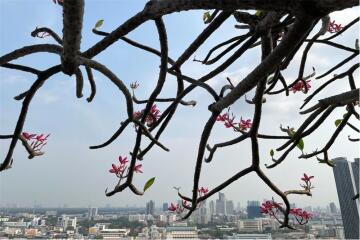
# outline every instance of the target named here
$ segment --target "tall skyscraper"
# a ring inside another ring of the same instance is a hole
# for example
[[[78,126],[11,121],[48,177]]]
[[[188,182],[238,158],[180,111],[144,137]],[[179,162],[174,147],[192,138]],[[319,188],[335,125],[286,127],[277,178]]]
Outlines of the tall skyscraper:
[[[216,214],[219,215],[226,215],[226,201],[225,194],[220,192],[219,193],[219,199],[216,200]]]
[[[227,200],[226,203],[226,215],[233,215],[234,213],[234,204],[232,200]]]
[[[88,220],[94,220],[98,214],[98,208],[96,207],[89,207],[88,212]]]
[[[209,213],[210,217],[215,214],[215,204],[213,200],[212,199],[209,203]]]
[[[262,217],[262,215],[260,211],[260,202],[258,201],[248,201],[247,208],[247,214],[249,219],[257,218]]]
[[[355,158],[355,162],[349,162],[343,157],[333,159],[335,165],[333,169],[336,184],[342,217],[345,235],[345,239],[359,239],[359,200],[352,200],[352,197],[359,192],[359,158]]]
[[[335,214],[337,213],[337,209],[335,203],[333,202],[332,201],[329,205],[330,209],[330,213]]]
[[[155,209],[155,202],[152,200],[146,203],[146,214],[154,215]]]

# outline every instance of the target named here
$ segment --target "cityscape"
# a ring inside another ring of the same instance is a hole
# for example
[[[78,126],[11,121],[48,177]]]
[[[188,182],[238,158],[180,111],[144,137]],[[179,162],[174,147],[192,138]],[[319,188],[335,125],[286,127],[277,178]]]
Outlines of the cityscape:
[[[17,238],[37,238],[50,239],[54,238],[87,239],[357,239],[359,235],[359,207],[357,200],[352,199],[355,194],[359,192],[359,157],[353,162],[347,161],[345,157],[333,159],[335,164],[334,173],[340,204],[339,208],[333,201],[322,207],[303,207],[305,211],[310,212],[312,216],[306,225],[297,225],[295,219],[290,219],[296,230],[281,228],[278,220],[261,212],[261,202],[257,200],[249,200],[246,206],[242,206],[231,199],[227,199],[225,193],[219,192],[216,199],[212,199],[201,204],[195,212],[185,220],[171,209],[174,204],[182,205],[182,201],[175,203],[148,201],[144,207],[114,208],[108,205],[104,207],[90,206],[86,208],[70,208],[66,206],[59,208],[44,208],[37,206],[30,208],[22,208],[11,205],[0,209],[0,239]],[[294,209],[298,207],[293,204],[290,208]]]

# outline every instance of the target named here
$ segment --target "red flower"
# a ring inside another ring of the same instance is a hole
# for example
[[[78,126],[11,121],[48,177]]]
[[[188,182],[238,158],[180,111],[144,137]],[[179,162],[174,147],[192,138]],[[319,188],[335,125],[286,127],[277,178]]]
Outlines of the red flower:
[[[36,135],[37,134],[30,134],[26,132],[24,132],[23,131],[22,136],[27,140],[33,139]]]
[[[176,211],[178,209],[179,205],[178,204],[176,205],[172,203],[171,203],[169,208],[168,206],[168,210],[171,211]]]
[[[134,167],[134,171],[137,173],[143,173],[141,170],[142,164],[139,164]]]
[[[123,158],[120,156],[118,157],[120,158],[118,158],[121,165],[124,165],[128,162],[127,157]]]
[[[289,90],[293,92],[294,93],[299,92],[297,91],[301,91],[305,93],[305,86],[302,80],[298,80]],[[309,89],[311,88],[310,81],[311,83],[311,80],[307,80],[305,81],[306,85],[306,88]]]
[[[339,32],[344,28],[340,25],[342,24],[337,24],[336,25],[335,20],[333,21],[328,24],[327,31],[331,33],[335,33]]]
[[[311,179],[315,177],[313,176],[308,176],[305,172],[303,176],[301,179],[301,180],[307,182],[305,183],[310,182]]]
[[[289,215],[290,214],[291,214],[295,216],[296,217],[302,218],[303,219],[307,221],[311,218],[312,218],[313,215],[310,213],[301,209],[302,208],[293,208],[295,209],[290,209]]]
[[[245,131],[252,126],[251,119],[243,120],[241,117],[240,121],[239,126],[241,130],[245,130]]]

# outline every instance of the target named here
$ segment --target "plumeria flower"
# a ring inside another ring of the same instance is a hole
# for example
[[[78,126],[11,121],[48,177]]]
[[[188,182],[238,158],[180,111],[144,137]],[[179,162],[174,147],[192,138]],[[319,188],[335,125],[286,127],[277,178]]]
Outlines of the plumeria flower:
[[[139,164],[134,167],[134,171],[137,173],[143,173],[141,169],[142,165],[143,164]]]
[[[190,204],[185,200],[183,200],[182,203],[184,207],[190,207]]]
[[[306,182],[306,183],[310,182],[311,179],[315,177],[313,176],[309,176],[305,173],[304,173],[302,178],[301,179],[301,180]]]
[[[243,120],[241,117],[239,125],[240,129],[245,131],[252,126],[251,119]]]
[[[119,165],[119,167],[114,164],[112,164],[112,168],[108,171],[111,173],[115,173],[117,175],[121,172],[121,168]]]
[[[171,202],[170,207],[168,207],[169,212],[170,211],[174,211],[173,212],[177,211],[177,210],[179,206],[178,204],[174,205],[176,204],[172,203]]]
[[[46,141],[48,137],[50,134],[49,134],[45,136],[44,134],[39,134],[41,135],[37,135],[35,139],[40,142],[42,142]]]
[[[135,89],[139,87],[139,83],[135,82],[130,84],[130,88]]]
[[[133,113],[133,118],[140,120],[138,119],[140,119],[142,115],[140,111],[137,111]]]
[[[123,156],[119,156],[119,158],[118,158],[121,165],[124,165],[128,162],[127,157],[123,158],[121,157]]]
[[[299,91],[303,91],[301,92],[305,93],[305,86],[303,82],[304,81],[298,80],[289,90],[293,92],[294,93],[295,93]],[[306,88],[309,90],[311,87],[310,83],[311,81],[312,80],[307,80],[305,81],[306,85]]]
[[[206,188],[202,187],[198,189],[198,191],[200,194],[204,194],[204,195],[208,193],[209,189],[208,191],[208,188]]]
[[[22,134],[22,138],[23,137],[27,140],[35,139],[33,138],[37,135],[35,134],[30,134],[26,132],[23,132]]]
[[[226,121],[229,117],[227,113],[225,113],[222,115],[217,116],[216,122],[217,121]]]
[[[331,33],[335,33],[339,32],[344,28],[340,25],[342,24],[337,24],[336,25],[335,20],[333,21],[328,24],[327,31]]]

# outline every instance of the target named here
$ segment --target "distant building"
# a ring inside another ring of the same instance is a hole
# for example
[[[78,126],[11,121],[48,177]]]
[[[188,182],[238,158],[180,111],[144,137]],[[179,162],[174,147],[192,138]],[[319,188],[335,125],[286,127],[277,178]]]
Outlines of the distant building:
[[[260,202],[258,201],[248,201],[247,210],[247,215],[249,219],[259,218],[263,216],[262,215],[260,211]]]
[[[208,210],[206,206],[206,201],[203,201],[199,207],[195,213],[194,211],[194,219],[196,223],[201,224],[208,224],[208,223],[210,220],[210,216],[208,212]]]
[[[260,219],[256,219],[252,220],[248,219],[243,219],[245,220],[239,220],[238,223],[238,228],[240,232],[261,232],[263,231],[262,227],[262,223]]]
[[[163,203],[163,208],[161,209],[165,212],[168,211],[168,206],[169,208],[168,203]]]
[[[88,212],[88,220],[94,220],[98,215],[98,208],[94,207],[89,207]]]
[[[336,203],[332,202],[329,204],[330,212],[330,213],[335,214],[337,213],[337,209],[335,204]]]
[[[252,239],[256,239],[256,240],[260,239],[271,240],[272,238],[270,233],[268,234],[241,234],[235,233],[231,236],[228,236],[227,239],[248,239],[246,240]]]
[[[213,200],[212,199],[209,203],[209,215],[211,216],[215,214],[215,204]]]
[[[333,169],[336,184],[342,217],[344,229],[345,237],[347,239],[359,239],[359,199],[355,200],[352,200],[352,197],[359,193],[359,158],[355,158],[355,162],[350,162],[346,160],[346,158],[341,157],[333,159],[335,165]]]
[[[198,239],[198,234],[197,227],[179,226],[172,226],[166,228],[166,239]]]
[[[70,218],[69,216],[63,215],[60,217],[58,217],[57,222],[57,227],[60,227],[64,229],[62,230],[67,230],[67,228],[72,227],[74,229],[76,229],[77,223],[77,219],[76,217]]]
[[[227,200],[226,203],[226,215],[233,215],[234,213],[234,204],[232,200]]]
[[[216,200],[216,214],[219,215],[226,215],[226,201],[225,194],[220,192],[219,193],[219,199]]]
[[[149,215],[154,215],[155,211],[155,202],[152,200],[146,203],[146,213],[147,215],[151,214]]]

